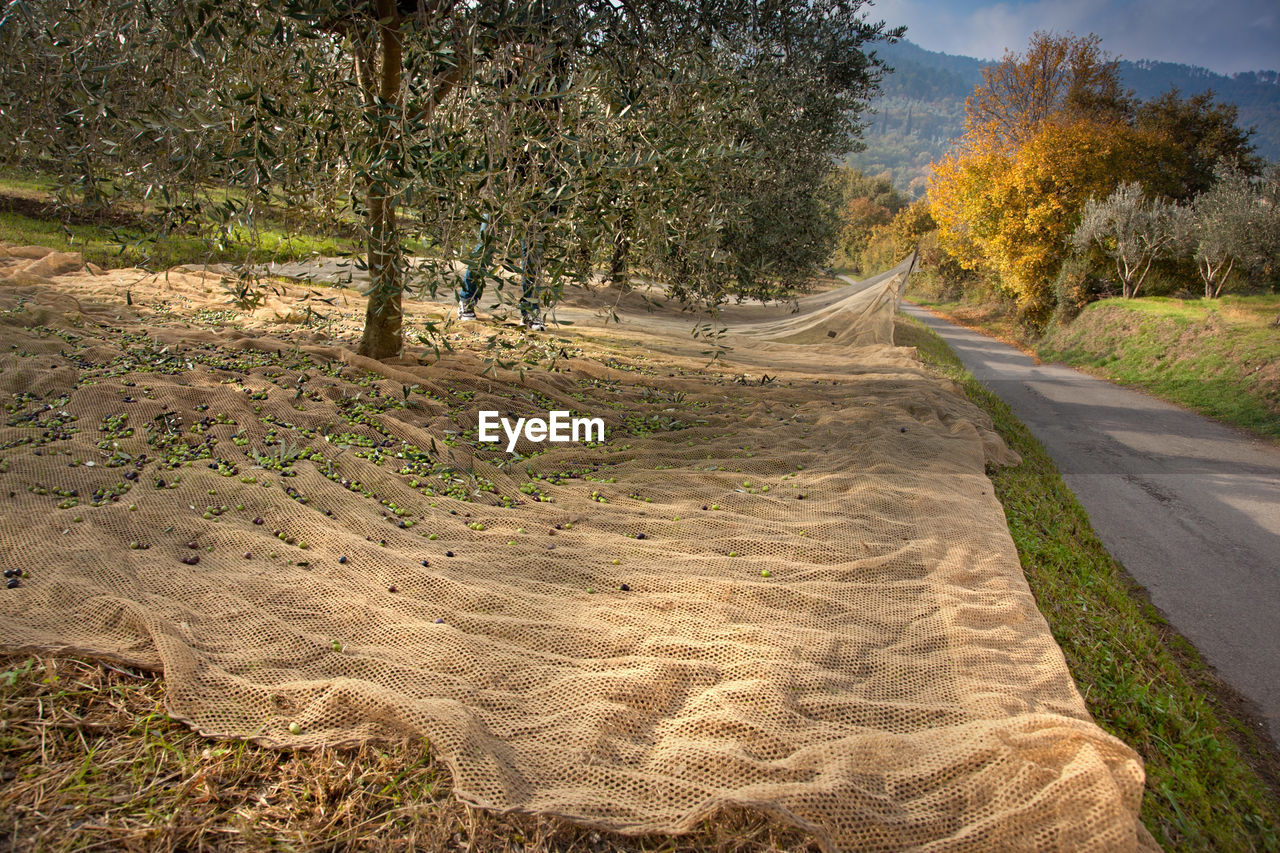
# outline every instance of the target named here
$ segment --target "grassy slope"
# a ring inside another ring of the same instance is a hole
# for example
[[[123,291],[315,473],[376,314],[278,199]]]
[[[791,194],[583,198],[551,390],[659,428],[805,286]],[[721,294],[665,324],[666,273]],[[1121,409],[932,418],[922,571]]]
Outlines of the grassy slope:
[[[1045,361],[1061,361],[1117,383],[1138,388],[1224,422],[1274,438],[1280,438],[1280,328],[1269,325],[1280,315],[1280,295],[1226,296],[1216,300],[1185,300],[1163,297],[1146,297],[1132,300],[1110,299],[1091,304],[1071,324],[1050,326],[1043,338],[1037,340],[1018,324],[1010,307],[991,302],[977,303],[938,300],[917,287],[909,298],[962,325],[974,328],[1039,355]]]
[[[80,219],[61,220],[55,209],[49,180],[25,173],[0,173],[0,242],[21,245],[36,245],[81,253],[85,261],[104,267],[144,266],[151,269],[164,269],[183,264],[288,262],[319,254],[328,256],[350,254],[360,249],[350,239],[319,233],[298,233],[298,229],[269,221],[253,236],[244,228],[237,229],[227,238],[215,241],[188,234],[165,236],[153,241],[142,239],[148,229],[137,215],[123,209],[91,222]]]
[[[343,241],[323,237],[289,236],[275,230],[263,230],[255,242],[243,234],[220,244],[189,236],[163,237],[154,242],[144,242],[128,229],[115,230],[105,225],[64,224],[11,211],[0,211],[0,241],[18,245],[34,245],[81,253],[84,260],[106,268],[142,266],[159,271],[183,264],[239,263],[247,260],[255,263],[284,262],[307,258],[314,254],[331,255],[349,254],[353,249]]]
[[[1217,300],[1183,300],[1158,297],[1093,303],[1071,324],[1051,329],[1039,345],[1040,356],[1095,370],[1111,380],[1138,387],[1228,423],[1280,439],[1280,330],[1270,325],[1280,314],[1280,296],[1227,297]]]
[[[962,384],[968,396],[988,414],[1007,443],[1023,457],[1022,465],[993,472],[992,477],[1031,588],[1063,651],[1078,686],[1098,724],[1135,748],[1146,761],[1147,791],[1142,814],[1145,825],[1166,849],[1207,850],[1280,850],[1280,798],[1263,782],[1258,770],[1274,778],[1275,762],[1265,746],[1215,698],[1219,689],[1194,649],[1175,633],[1142,596],[1092,531],[1086,513],[1062,480],[1048,453],[1000,400],[969,375],[943,340],[914,320],[900,316],[895,332],[899,345],[916,346],[923,360]]]

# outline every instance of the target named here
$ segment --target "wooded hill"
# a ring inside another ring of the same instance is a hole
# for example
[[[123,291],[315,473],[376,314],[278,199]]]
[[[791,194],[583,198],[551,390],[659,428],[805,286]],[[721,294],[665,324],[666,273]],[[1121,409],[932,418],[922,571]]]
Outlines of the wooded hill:
[[[992,63],[972,58],[928,51],[906,40],[896,44],[878,46],[877,51],[895,70],[884,78],[882,95],[872,103],[877,113],[867,116],[868,126],[864,135],[866,150],[849,155],[848,163],[869,175],[891,171],[896,186],[917,198],[925,192],[928,165],[942,155],[964,131],[964,101],[981,79],[981,68]],[[1184,97],[1212,90],[1218,100],[1237,105],[1240,126],[1256,130],[1252,139],[1259,155],[1273,161],[1280,160],[1280,72],[1273,70],[1220,75],[1201,67],[1147,60],[1119,61],[1122,83],[1143,101],[1158,96],[1175,86]]]

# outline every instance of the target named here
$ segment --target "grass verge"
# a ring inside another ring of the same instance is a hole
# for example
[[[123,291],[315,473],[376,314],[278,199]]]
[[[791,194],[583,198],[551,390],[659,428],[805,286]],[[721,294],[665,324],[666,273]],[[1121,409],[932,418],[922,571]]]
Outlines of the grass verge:
[[[1121,384],[1137,387],[1227,423],[1280,440],[1280,330],[1271,324],[1280,318],[1280,295],[1226,296],[1216,300],[1187,300],[1159,297],[1124,300],[1111,299],[1089,305],[1071,324],[1051,328],[1037,346],[1041,357],[1084,368]]]
[[[1148,785],[1142,811],[1143,823],[1167,850],[1280,850],[1280,797],[1276,792],[1277,764],[1268,744],[1229,709],[1234,697],[1210,673],[1196,650],[1169,626],[1098,540],[1081,505],[1064,482],[1047,452],[1003,402],[968,374],[948,345],[927,327],[910,318],[898,316],[895,331],[897,344],[917,347],[921,359],[962,385],[969,398],[987,413],[1006,442],[1023,457],[1022,465],[997,470],[991,475],[1030,586],[1097,724],[1138,750],[1145,761]]]
[[[1090,304],[1073,322],[1052,325],[1038,338],[1019,325],[1010,307],[996,302],[977,303],[940,300],[918,291],[909,298],[955,323],[981,331],[1047,361],[1059,361],[1121,385],[1135,387],[1218,420],[1273,439],[1280,439],[1280,332],[1274,324],[1280,317],[1280,294],[1230,295],[1214,300],[1147,297],[1127,300],[1112,298]]]

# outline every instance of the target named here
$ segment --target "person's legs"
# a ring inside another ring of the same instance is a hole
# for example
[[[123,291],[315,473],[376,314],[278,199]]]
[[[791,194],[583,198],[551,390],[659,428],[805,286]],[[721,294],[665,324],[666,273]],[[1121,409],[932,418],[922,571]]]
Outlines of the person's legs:
[[[475,320],[475,306],[483,294],[485,273],[489,264],[491,252],[486,236],[487,222],[482,222],[479,241],[473,251],[462,277],[462,283],[458,293],[459,305],[458,320]]]
[[[475,305],[483,292],[483,271],[476,265],[469,263],[463,274],[461,286],[457,292],[459,302],[458,315],[458,320],[470,320],[475,319]]]

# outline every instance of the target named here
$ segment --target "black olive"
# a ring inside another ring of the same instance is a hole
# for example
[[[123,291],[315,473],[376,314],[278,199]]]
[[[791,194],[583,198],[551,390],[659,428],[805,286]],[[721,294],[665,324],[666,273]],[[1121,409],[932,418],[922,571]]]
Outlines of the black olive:
[[[455,553],[450,550],[451,551],[446,551],[446,557],[450,557],[451,558],[455,556],[454,554]]]
[[[620,586],[620,590],[624,592],[630,591],[630,586],[623,582]]]
[[[264,524],[264,519],[260,517],[256,517],[253,521],[253,524],[260,526]]]
[[[182,558],[182,562],[187,565],[194,565],[198,564],[200,559],[198,555],[190,555]]]
[[[393,585],[388,587],[388,592],[393,594],[397,592],[397,587]]]
[[[637,534],[635,538],[639,540],[643,540],[647,538],[645,533],[641,532]]]
[[[338,558],[338,563],[341,564],[345,564],[348,562],[348,558],[344,555]]]
[[[421,560],[421,565],[424,567],[429,567],[429,560],[425,559]]]
[[[11,589],[16,588],[20,586],[20,581],[16,577],[8,580],[6,584],[7,588]]]

